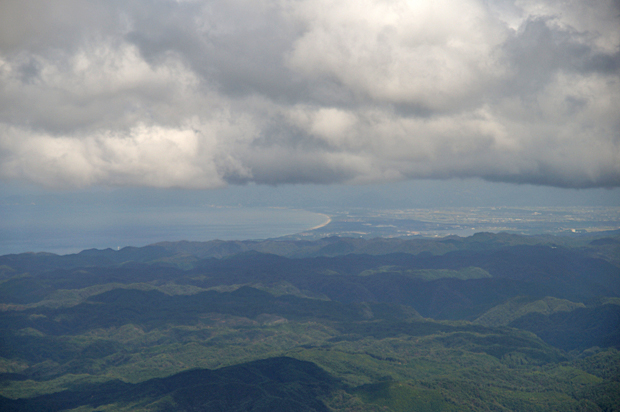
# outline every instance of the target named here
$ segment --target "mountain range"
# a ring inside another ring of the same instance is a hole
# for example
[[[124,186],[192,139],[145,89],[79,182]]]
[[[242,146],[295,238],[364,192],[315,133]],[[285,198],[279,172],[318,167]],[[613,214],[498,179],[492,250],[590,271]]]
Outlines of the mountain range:
[[[480,233],[466,238],[409,239],[391,238],[362,239],[333,237],[312,241],[297,240],[170,242],[118,250],[87,250],[71,255],[32,253],[0,256],[0,406],[6,411],[63,410],[90,411],[116,410],[337,411],[357,410],[378,411],[571,410],[620,411],[620,234],[615,232],[568,237]]]

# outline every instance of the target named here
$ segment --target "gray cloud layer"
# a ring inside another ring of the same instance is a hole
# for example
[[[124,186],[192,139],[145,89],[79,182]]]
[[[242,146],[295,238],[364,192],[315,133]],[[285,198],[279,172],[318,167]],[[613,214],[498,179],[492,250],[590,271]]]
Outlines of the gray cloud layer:
[[[620,3],[616,0],[585,1],[577,0],[269,0],[153,1],[5,0],[0,3],[0,179],[25,180],[52,187],[101,185],[212,188],[232,183],[366,183],[421,178],[479,177],[487,180],[582,188],[620,186]]]

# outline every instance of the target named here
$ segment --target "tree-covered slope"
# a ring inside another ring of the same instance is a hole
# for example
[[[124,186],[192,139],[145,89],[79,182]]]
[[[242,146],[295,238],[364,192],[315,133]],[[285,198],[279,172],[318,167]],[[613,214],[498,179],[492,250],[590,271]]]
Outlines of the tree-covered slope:
[[[4,412],[46,411],[50,412],[75,409],[81,407],[98,408],[103,406],[111,407],[115,410],[205,411],[243,411],[286,412],[290,411],[311,412],[325,412],[329,410],[321,400],[338,386],[338,381],[312,363],[284,357],[278,357],[222,368],[217,370],[199,369],[182,372],[165,378],[152,379],[136,384],[126,383],[117,380],[96,384],[86,384],[77,386],[72,389],[25,399],[13,400],[0,397],[0,406]]]
[[[521,410],[619,411],[620,388],[620,271],[613,253],[615,235],[563,242],[551,237],[480,234],[472,237],[434,240],[354,239],[332,238],[314,242],[242,242],[168,243],[142,248],[82,252],[75,255],[28,254],[0,256],[0,393],[2,410],[262,410],[321,410],[344,411],[448,411]],[[284,378],[269,373],[282,370]]]

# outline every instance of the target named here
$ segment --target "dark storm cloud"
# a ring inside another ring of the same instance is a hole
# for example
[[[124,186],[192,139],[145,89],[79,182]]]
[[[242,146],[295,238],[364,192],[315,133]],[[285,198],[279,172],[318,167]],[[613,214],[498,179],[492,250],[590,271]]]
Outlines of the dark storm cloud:
[[[264,184],[301,183],[366,183],[422,178],[478,177],[492,181],[526,183],[566,187],[616,187],[620,185],[620,12],[617,1],[405,0],[333,1],[329,0],[95,1],[61,0],[56,2],[8,0],[0,3],[0,178],[25,180],[48,186],[128,185],[205,188],[252,182]]]
[[[571,28],[558,28],[553,26],[551,18],[539,18],[532,20],[527,20],[521,27],[517,33],[504,43],[503,49],[515,74],[513,87],[521,93],[535,95],[536,91],[552,81],[554,77],[560,72],[589,75],[618,75],[620,67],[619,65],[620,51],[601,51],[585,40],[587,35],[576,32]]]

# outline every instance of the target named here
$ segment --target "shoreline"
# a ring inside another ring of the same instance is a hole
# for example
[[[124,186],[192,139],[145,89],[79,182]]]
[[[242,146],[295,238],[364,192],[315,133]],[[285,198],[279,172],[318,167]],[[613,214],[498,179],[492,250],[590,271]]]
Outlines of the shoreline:
[[[332,221],[331,217],[322,213],[316,213],[324,216],[328,219],[325,222],[319,225],[318,225],[306,230],[306,231],[310,231],[319,229],[328,225]]]

